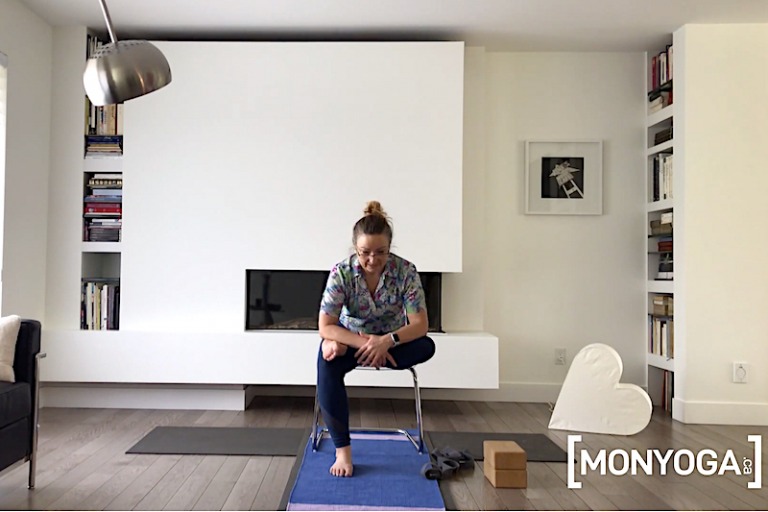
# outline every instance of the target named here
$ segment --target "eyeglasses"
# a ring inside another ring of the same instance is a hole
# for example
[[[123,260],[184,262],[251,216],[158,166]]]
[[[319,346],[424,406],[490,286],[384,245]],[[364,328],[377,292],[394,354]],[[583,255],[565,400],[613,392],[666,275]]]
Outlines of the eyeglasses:
[[[362,259],[367,259],[371,257],[378,258],[387,256],[389,253],[389,249],[382,249],[374,251],[366,250],[356,249],[358,256]]]

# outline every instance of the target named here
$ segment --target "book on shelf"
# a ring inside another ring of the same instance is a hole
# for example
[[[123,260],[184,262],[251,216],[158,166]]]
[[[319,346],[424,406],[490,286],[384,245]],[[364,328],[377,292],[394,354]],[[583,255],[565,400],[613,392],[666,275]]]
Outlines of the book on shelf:
[[[114,218],[95,218],[93,219],[88,219],[87,225],[89,229],[102,230],[119,230],[121,227],[121,220]]]
[[[116,201],[112,202],[102,201],[96,202],[88,201],[84,201],[84,212],[91,211],[100,211],[105,210],[114,211],[120,211],[122,207],[122,201]],[[110,197],[108,196],[100,196],[103,198]]]
[[[86,133],[89,135],[121,135],[123,128],[123,104],[114,104],[101,106],[97,106],[87,100],[87,108],[86,113],[87,117],[86,124]]]
[[[649,345],[648,349],[651,354],[669,359],[674,359],[674,319],[670,317],[665,317],[649,316]]]
[[[673,127],[669,127],[661,130],[655,133],[654,138],[654,145],[658,145],[673,139]]]
[[[669,89],[671,90],[671,84],[673,77],[674,65],[673,67],[674,56],[673,45],[667,45],[665,49],[652,57],[650,67],[650,71],[651,93],[667,85],[670,85]]]
[[[656,277],[657,280],[672,280],[674,277],[674,267],[673,256],[672,252],[660,252],[657,276]]]
[[[110,279],[108,280],[88,280],[84,282],[81,291],[81,329],[90,330],[114,330],[119,328],[119,314],[120,292],[119,280]]]
[[[662,223],[660,219],[650,221],[650,231],[651,235],[663,235],[667,234],[671,235],[673,232],[673,225],[670,223]]]
[[[672,295],[652,295],[652,314],[656,316],[673,316],[674,312],[674,299]]]
[[[117,218],[121,216],[121,212],[90,212],[84,214],[84,218],[89,219],[89,218],[102,217],[112,217]]]
[[[115,229],[107,229],[103,228],[99,229],[95,228],[91,228],[89,231],[88,242],[121,242],[121,234],[119,228]]]
[[[653,156],[652,161],[652,189],[651,193],[653,202],[673,198],[673,155],[670,153],[660,153]]]
[[[123,196],[123,190],[114,188],[96,188],[91,190],[91,196]]]
[[[90,195],[85,197],[84,198],[84,202],[87,203],[122,203],[122,195]]]
[[[652,114],[672,104],[673,100],[672,89],[667,91],[654,91],[648,95],[648,115]]]
[[[121,213],[122,203],[105,203],[100,202],[96,203],[90,202],[84,205],[84,213],[106,212],[113,213]]]
[[[114,157],[122,156],[122,149],[90,149],[92,150],[87,150],[85,156],[88,158],[110,156],[116,156]]]
[[[122,188],[122,178],[112,178],[108,179],[100,178],[90,178],[88,181],[88,186],[92,188]]]
[[[85,140],[86,144],[107,144],[123,146],[123,135],[122,135],[89,134],[85,136]]]
[[[662,375],[661,384],[662,387],[659,394],[661,402],[659,405],[664,410],[668,412],[672,412],[672,404],[674,396],[674,373],[666,370],[664,370]]]
[[[115,220],[113,219],[89,219],[85,225],[84,236],[84,241],[89,242],[121,242],[121,223],[110,223],[98,222],[96,221],[109,220]]]
[[[86,157],[90,157],[110,155],[121,155],[123,150],[123,139],[122,135],[85,135],[85,153]]]

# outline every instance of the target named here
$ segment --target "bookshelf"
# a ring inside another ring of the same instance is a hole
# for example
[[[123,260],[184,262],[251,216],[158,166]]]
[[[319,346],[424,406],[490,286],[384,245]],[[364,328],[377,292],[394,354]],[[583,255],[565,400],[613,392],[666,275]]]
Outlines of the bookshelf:
[[[115,330],[119,329],[121,260],[122,250],[122,182],[123,178],[122,159],[122,105],[110,105],[96,108],[85,96],[85,116],[83,146],[82,227],[80,298],[80,330]],[[101,42],[94,36],[88,34],[86,44],[86,56],[91,55]]]
[[[672,61],[673,49],[671,44],[660,51],[648,54],[647,71],[648,110],[646,124],[646,223],[647,253],[646,274],[647,316],[645,341],[648,391],[654,405],[666,410],[671,414],[674,391],[675,360],[674,355],[674,260],[673,256],[674,230],[674,190],[673,186],[674,124],[673,67]]]

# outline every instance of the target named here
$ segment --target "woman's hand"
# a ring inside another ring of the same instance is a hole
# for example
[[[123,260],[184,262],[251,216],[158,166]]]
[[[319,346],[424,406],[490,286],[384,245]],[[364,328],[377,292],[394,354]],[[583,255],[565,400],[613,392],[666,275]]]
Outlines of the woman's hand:
[[[339,356],[343,356],[347,351],[348,347],[345,345],[333,340],[324,339],[322,343],[322,350],[323,360],[330,361],[334,359]]]
[[[389,349],[392,345],[391,338],[387,335],[379,336],[369,335],[366,342],[356,351],[355,356],[360,366],[371,366],[377,368],[385,366],[387,361],[391,363],[393,367],[397,366],[395,361],[389,352]]]

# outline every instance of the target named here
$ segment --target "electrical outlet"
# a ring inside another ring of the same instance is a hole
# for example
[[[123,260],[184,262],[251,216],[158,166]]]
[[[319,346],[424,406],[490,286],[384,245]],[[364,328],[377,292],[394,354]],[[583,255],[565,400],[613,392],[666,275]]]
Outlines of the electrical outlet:
[[[556,348],[555,351],[555,365],[566,365],[566,349],[564,348]]]
[[[732,382],[737,383],[747,383],[749,374],[749,368],[746,363],[738,362],[733,362],[733,369]]]

